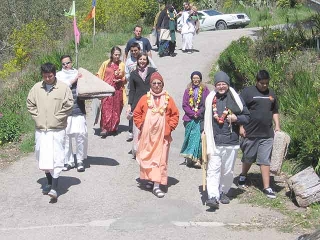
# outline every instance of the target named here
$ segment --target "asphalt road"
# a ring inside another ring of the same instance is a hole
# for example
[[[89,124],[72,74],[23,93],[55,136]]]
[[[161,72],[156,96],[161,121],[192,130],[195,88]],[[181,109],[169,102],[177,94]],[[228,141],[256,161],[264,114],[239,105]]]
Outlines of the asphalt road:
[[[204,204],[207,195],[201,191],[201,170],[189,168],[183,165],[184,159],[178,155],[183,141],[184,131],[182,119],[173,135],[173,142],[171,146],[169,161],[169,185],[168,192],[164,198],[158,199],[150,192],[139,188],[137,180],[139,176],[139,167],[135,160],[131,159],[130,151],[131,143],[126,142],[127,131],[127,121],[123,112],[118,135],[101,139],[94,130],[92,115],[88,113],[89,139],[89,156],[86,162],[87,167],[85,173],[79,173],[75,170],[64,172],[60,178],[59,198],[57,203],[49,204],[49,197],[41,194],[41,187],[45,182],[45,174],[39,170],[33,153],[0,172],[0,239],[44,239],[48,240],[67,239],[179,239],[244,239],[272,239],[276,240],[295,239],[294,235],[277,231],[269,226],[275,226],[281,221],[286,221],[285,217],[274,211],[239,203],[236,197],[239,192],[234,185],[233,193],[235,197],[229,205],[222,205],[217,212],[209,212]],[[178,55],[174,58],[166,57],[160,59],[153,53],[154,60],[164,78],[166,88],[181,110],[182,95],[190,79],[190,73],[195,70],[202,72],[205,81],[210,80],[208,76],[212,63],[216,61],[220,53],[233,41],[244,35],[254,35],[255,29],[240,29],[235,30],[203,32],[196,36],[193,47],[199,51],[192,54],[185,54],[177,50]],[[240,161],[236,165],[236,175],[240,170]],[[178,50],[180,47],[180,35],[178,35]]]

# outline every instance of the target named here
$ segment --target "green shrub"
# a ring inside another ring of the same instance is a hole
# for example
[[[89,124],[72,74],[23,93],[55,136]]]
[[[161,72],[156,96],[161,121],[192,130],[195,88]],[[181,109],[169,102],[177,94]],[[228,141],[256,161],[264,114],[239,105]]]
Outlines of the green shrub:
[[[29,91],[36,81],[39,80],[39,74],[35,75],[31,74],[32,75],[27,75],[22,79],[18,79],[18,84],[5,88],[2,93],[0,97],[0,112],[3,113],[3,117],[0,120],[0,142],[5,143],[20,140],[20,136],[24,133],[28,132],[34,128],[34,124],[31,119],[30,115],[26,112],[26,101],[27,95]]]
[[[17,118],[15,114],[5,111],[4,113],[3,111],[3,116],[0,120],[0,141],[3,143],[14,141],[16,141],[18,140],[21,133],[21,129],[19,120],[21,119]]]
[[[252,57],[248,54],[250,47],[253,43],[252,39],[247,37],[243,37],[236,41],[233,41],[229,47],[222,52],[218,60],[219,68],[229,74],[230,77],[234,80],[233,84],[234,84],[235,89],[239,90],[246,86],[251,85],[254,80],[254,77],[258,69],[256,63]]]

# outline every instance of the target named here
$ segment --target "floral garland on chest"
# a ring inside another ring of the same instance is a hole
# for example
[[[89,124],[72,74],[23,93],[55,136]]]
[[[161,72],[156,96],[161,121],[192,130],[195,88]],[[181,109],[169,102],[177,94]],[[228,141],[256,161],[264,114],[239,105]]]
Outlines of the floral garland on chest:
[[[200,103],[201,101],[203,91],[203,87],[201,86],[199,86],[198,95],[196,100],[195,102],[194,96],[194,92],[193,87],[190,87],[189,90],[189,104],[193,111],[198,112]]]
[[[167,108],[170,96],[169,95],[167,91],[165,91],[165,97],[164,104],[161,106],[157,107],[154,101],[154,97],[152,97],[152,95],[150,91],[148,91],[147,94],[147,104],[149,109],[151,109],[152,113],[160,113],[162,116],[165,113]]]
[[[213,116],[215,120],[216,120],[218,124],[224,124],[224,121],[228,114],[231,114],[231,110],[226,107],[221,116],[218,115],[217,108],[217,97],[215,96],[212,102]]]

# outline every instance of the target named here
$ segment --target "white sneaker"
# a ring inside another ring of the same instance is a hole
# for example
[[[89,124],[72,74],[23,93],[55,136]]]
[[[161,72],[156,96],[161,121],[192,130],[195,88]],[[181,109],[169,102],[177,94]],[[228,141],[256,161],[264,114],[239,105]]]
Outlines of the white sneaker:
[[[48,194],[52,199],[57,199],[57,195],[58,197],[56,190],[53,189],[52,188]]]
[[[276,196],[273,190],[269,187],[270,188],[263,189],[263,193],[269,198],[274,199],[276,198]]]

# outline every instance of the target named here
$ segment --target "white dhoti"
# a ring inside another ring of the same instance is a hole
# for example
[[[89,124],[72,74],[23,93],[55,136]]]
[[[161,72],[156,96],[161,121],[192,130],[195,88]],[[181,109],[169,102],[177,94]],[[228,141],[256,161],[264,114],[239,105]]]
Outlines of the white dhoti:
[[[190,32],[182,34],[182,48],[183,52],[185,50],[192,50],[193,48],[193,39],[194,33]]]
[[[36,148],[35,146],[36,158],[39,165],[39,169],[50,173],[53,178],[58,178],[61,172],[64,165],[64,151],[65,137],[66,133],[64,128],[63,130],[50,130],[46,131],[36,130],[35,134]]]
[[[207,176],[207,190],[209,199],[214,197],[218,200],[220,199],[220,195],[223,191],[223,193],[227,194],[231,187],[233,182],[233,174],[234,166],[238,151],[239,145],[234,146],[216,146],[215,152],[209,155],[208,163]]]
[[[77,161],[78,163],[83,161],[83,160],[87,158],[88,141],[88,137],[86,120],[84,115],[81,115],[77,116],[69,116],[67,120],[68,124],[66,130],[65,151],[65,158],[64,163],[67,164],[74,165],[74,160],[72,142],[72,138],[76,139],[75,140],[76,148],[76,155]]]

